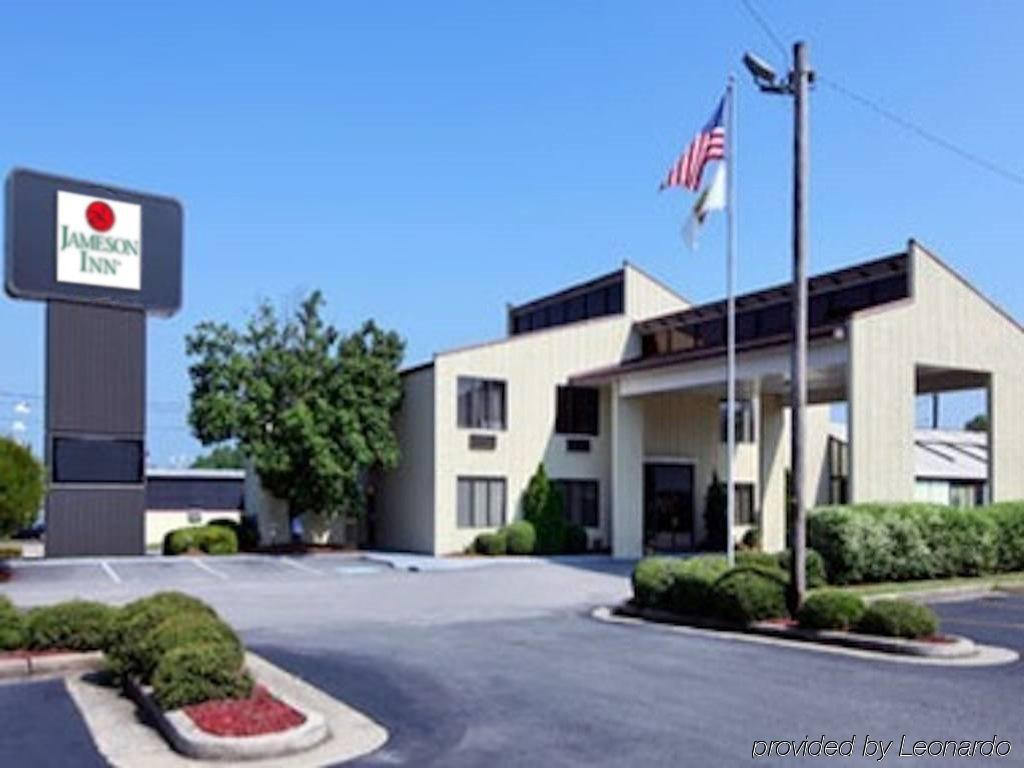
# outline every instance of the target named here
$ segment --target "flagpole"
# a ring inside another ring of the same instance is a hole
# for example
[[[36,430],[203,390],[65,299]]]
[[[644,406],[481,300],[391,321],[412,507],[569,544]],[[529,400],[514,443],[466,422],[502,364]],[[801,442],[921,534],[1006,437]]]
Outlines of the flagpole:
[[[727,288],[727,434],[726,480],[727,518],[726,532],[727,536],[726,549],[728,565],[733,567],[735,559],[734,527],[735,511],[735,486],[734,477],[735,429],[735,381],[736,371],[735,348],[735,262],[736,228],[735,205],[735,166],[736,152],[735,129],[735,98],[734,75],[729,75],[727,88],[726,183],[727,236],[726,240]]]

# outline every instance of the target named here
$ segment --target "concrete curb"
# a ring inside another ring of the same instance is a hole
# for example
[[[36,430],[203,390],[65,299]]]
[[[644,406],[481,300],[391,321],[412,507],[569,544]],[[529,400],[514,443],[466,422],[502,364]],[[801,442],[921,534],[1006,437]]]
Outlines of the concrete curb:
[[[256,760],[284,757],[311,749],[327,739],[330,734],[322,714],[301,705],[275,690],[270,691],[273,695],[304,715],[306,719],[301,725],[283,732],[247,737],[224,737],[208,733],[200,729],[183,710],[165,712],[156,704],[149,692],[130,679],[124,685],[127,694],[176,751],[189,757],[206,760]]]
[[[860,646],[815,641],[775,632],[765,633],[740,629],[719,624],[705,623],[699,626],[658,620],[637,615],[624,615],[609,607],[601,606],[591,612],[592,618],[606,623],[647,627],[658,630],[704,637],[714,637],[815,652],[843,655],[864,659],[909,664],[975,667],[1013,663],[1019,659],[1019,654],[1009,649],[975,644],[970,641],[975,651],[969,656],[924,655]]]
[[[951,635],[951,643],[931,643],[903,638],[895,638],[834,630],[816,630],[778,625],[770,622],[755,622],[745,627],[714,621],[709,621],[699,617],[680,616],[667,611],[641,608],[628,604],[624,604],[612,610],[617,614],[659,623],[702,627],[708,629],[756,634],[805,642],[840,646],[884,653],[902,654],[932,658],[967,658],[977,654],[975,643],[968,638]]]
[[[61,675],[72,673],[97,671],[102,668],[103,657],[101,652],[67,653],[0,659],[0,679],[11,680],[35,677]]]

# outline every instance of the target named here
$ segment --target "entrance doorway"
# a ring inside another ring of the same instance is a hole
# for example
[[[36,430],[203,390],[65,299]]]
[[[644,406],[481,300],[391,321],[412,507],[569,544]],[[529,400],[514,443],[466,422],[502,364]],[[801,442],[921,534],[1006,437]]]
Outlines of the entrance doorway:
[[[691,550],[695,548],[694,514],[694,465],[690,463],[652,461],[644,463],[644,537],[645,549],[656,551],[675,551],[685,549]]]

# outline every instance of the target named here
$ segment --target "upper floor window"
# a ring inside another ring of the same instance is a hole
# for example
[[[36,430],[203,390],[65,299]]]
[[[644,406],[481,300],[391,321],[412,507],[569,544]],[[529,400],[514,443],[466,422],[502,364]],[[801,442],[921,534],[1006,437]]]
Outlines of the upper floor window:
[[[458,392],[457,400],[458,426],[468,428],[504,430],[506,426],[506,385],[505,381],[467,377],[459,377],[457,382]]]
[[[735,434],[735,443],[750,443],[755,442],[754,410],[752,401],[748,400],[737,399],[734,404]],[[726,401],[721,401],[720,406],[720,438],[723,443],[727,443],[727,431],[728,425],[727,416],[728,406]]]
[[[556,434],[576,434],[599,435],[599,393],[597,389],[584,387],[558,386],[556,396]]]

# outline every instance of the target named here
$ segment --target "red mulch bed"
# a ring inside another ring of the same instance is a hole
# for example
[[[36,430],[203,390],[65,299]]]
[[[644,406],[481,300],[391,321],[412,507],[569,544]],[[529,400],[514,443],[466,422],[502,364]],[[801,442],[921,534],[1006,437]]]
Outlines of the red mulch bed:
[[[938,644],[947,644],[956,642],[956,639],[945,635],[936,634],[924,637],[916,638],[917,641],[922,642]]]
[[[798,626],[797,620],[790,618],[773,618],[765,620],[766,623],[788,628],[794,628]]]
[[[272,696],[264,686],[256,686],[248,699],[211,701],[185,707],[184,711],[201,730],[217,736],[254,736],[285,731],[301,725],[306,719],[304,715]]]

